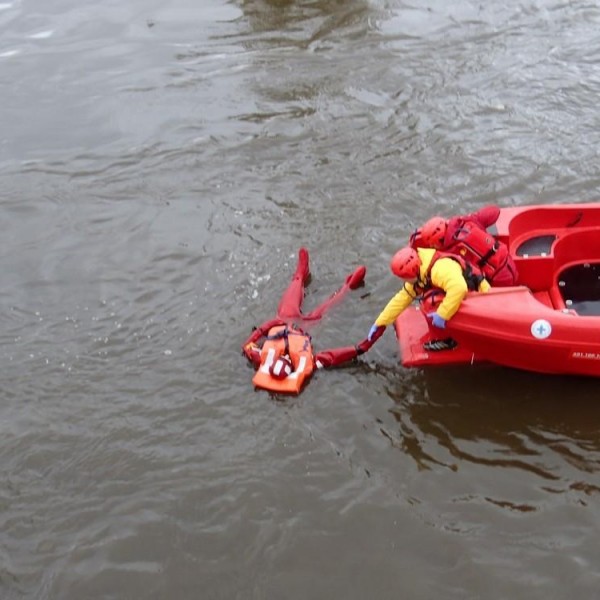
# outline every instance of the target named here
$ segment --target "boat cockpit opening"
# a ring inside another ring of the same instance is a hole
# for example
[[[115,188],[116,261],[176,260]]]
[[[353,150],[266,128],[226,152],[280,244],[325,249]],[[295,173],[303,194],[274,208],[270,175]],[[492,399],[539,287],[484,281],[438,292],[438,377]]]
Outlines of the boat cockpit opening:
[[[557,235],[541,235],[543,236],[538,236],[528,239],[519,245],[516,251],[516,256],[522,257],[535,256],[545,256],[550,254],[552,245],[557,238]]]
[[[585,263],[575,265],[568,268],[561,272],[558,278],[558,288],[561,296],[567,308],[574,310],[581,316],[600,316],[600,263]]]

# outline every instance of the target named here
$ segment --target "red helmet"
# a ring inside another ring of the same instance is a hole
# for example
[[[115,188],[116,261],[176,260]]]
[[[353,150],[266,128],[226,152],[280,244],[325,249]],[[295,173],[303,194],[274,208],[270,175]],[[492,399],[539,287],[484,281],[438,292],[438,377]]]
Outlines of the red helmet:
[[[419,276],[421,262],[416,250],[410,247],[405,247],[396,252],[390,263],[390,267],[393,273],[400,278],[405,279],[413,279]]]
[[[437,216],[428,220],[423,226],[420,231],[420,236],[422,244],[426,247],[439,249],[442,245],[447,229],[447,221],[441,217]]]
[[[270,375],[276,379],[280,380],[284,379],[290,375],[293,371],[293,366],[290,359],[287,355],[281,355],[272,363],[269,369]]]

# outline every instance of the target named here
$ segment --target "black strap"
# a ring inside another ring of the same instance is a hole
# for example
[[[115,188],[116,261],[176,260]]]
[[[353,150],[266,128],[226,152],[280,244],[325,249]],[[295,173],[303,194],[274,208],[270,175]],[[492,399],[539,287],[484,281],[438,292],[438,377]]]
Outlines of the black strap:
[[[466,262],[466,267],[463,273],[464,278],[467,284],[468,290],[473,291],[478,291],[480,283],[486,278],[480,272],[476,272],[470,264]]]
[[[275,334],[266,336],[266,340],[276,340],[284,338],[287,340],[287,339],[289,332],[286,326],[282,331],[280,331]]]
[[[290,330],[286,327],[281,331],[276,333],[276,334],[264,336],[266,340],[276,340],[280,339],[285,338],[287,343],[288,336],[293,335],[297,335],[310,338],[310,335],[299,330]]]
[[[497,251],[499,247],[499,243],[496,241],[494,244],[482,258],[477,263],[479,267],[483,267],[488,261]]]
[[[406,282],[404,282],[403,289],[413,300],[419,297],[420,294],[419,289],[421,289],[421,286],[417,285],[419,284],[418,279],[413,285],[413,290],[411,293],[409,290],[406,286]]]

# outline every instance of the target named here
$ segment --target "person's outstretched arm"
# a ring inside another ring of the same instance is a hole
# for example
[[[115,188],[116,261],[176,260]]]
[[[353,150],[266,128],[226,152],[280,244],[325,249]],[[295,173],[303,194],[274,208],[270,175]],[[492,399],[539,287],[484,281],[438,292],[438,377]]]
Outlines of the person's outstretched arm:
[[[413,284],[406,282],[400,291],[395,294],[386,305],[373,324],[370,329],[366,339],[361,343],[366,342],[370,343],[369,349],[384,333],[388,325],[392,324],[395,320],[412,302],[416,297]]]
[[[315,364],[318,369],[338,366],[355,359],[362,354],[369,350],[374,343],[366,339],[355,346],[350,346],[324,350],[316,354],[315,359]]]

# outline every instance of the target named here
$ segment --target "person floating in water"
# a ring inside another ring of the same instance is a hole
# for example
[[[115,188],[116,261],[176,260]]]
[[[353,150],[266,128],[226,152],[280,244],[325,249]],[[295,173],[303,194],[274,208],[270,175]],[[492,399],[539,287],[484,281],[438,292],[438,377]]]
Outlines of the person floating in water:
[[[242,351],[257,371],[252,379],[255,387],[278,393],[291,393],[298,394],[316,369],[337,366],[355,358],[369,349],[372,344],[367,339],[357,345],[324,350],[314,354],[311,336],[305,331],[306,325],[319,321],[330,308],[341,300],[348,290],[354,290],[363,284],[366,271],[366,266],[359,266],[331,296],[308,314],[302,313],[305,285],[310,276],[309,255],[306,248],[300,248],[296,270],[289,285],[283,294],[279,303],[276,317],[265,322],[254,330],[242,345]]]

